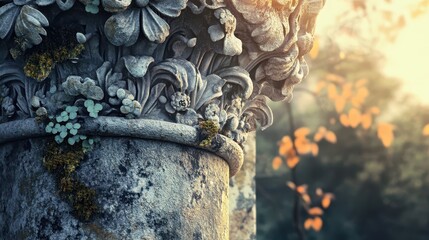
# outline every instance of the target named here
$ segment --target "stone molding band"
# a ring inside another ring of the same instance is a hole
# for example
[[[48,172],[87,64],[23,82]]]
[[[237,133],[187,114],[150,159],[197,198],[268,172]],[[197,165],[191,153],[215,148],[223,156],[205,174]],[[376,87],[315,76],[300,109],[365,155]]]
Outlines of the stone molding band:
[[[222,158],[228,163],[230,171],[230,177],[234,176],[239,170],[243,163],[243,152],[241,147],[231,139],[219,134],[212,139],[211,147],[204,147],[200,146],[201,139],[198,129],[186,125],[156,120],[144,119],[127,119],[116,117],[103,117],[101,116],[95,119],[86,117],[82,124],[80,131],[83,134],[104,137],[130,137],[135,138],[166,141],[185,145],[200,148],[211,152]],[[33,117],[29,119],[18,120],[0,124],[0,144],[8,142],[32,138],[45,137],[53,136],[46,132],[42,124],[37,123]]]

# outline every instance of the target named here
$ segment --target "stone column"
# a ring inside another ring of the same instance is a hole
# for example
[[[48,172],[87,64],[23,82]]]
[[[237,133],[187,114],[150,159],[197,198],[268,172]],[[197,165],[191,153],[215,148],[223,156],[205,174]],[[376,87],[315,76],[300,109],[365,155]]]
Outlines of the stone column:
[[[256,169],[256,135],[254,132],[248,134],[247,139],[243,146],[244,160],[241,170],[235,176],[230,179],[230,205],[230,240],[237,239],[256,240],[256,185],[255,181]]]
[[[268,98],[277,101],[290,98],[293,87],[308,74],[304,56],[312,47],[315,17],[323,4],[323,0],[262,1],[258,0],[57,0],[17,1],[7,0],[0,3],[0,236],[9,239],[229,239],[229,198],[240,200],[242,195],[254,201],[254,196],[248,191],[254,163],[246,160],[246,171],[231,182],[238,188],[229,193],[229,178],[234,176],[243,165],[243,149],[251,160],[251,142],[245,143],[247,135],[259,127],[263,129],[273,124],[272,113],[266,102]],[[243,209],[241,202],[233,203],[233,211]],[[255,229],[250,220],[245,229]],[[230,237],[252,235],[234,233]]]

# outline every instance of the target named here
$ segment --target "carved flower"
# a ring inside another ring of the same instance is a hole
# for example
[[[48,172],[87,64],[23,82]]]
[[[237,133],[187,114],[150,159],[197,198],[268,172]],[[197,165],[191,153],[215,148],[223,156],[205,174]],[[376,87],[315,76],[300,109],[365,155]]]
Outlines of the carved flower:
[[[175,111],[179,111],[179,112],[187,110],[191,103],[190,98],[187,94],[180,92],[175,92],[171,97],[170,105]],[[167,103],[166,108],[167,112],[171,112],[171,109],[169,109],[169,105]]]
[[[41,39],[40,35],[46,35],[46,32],[43,27],[49,26],[49,23],[45,16],[38,10],[34,8],[34,4],[42,7],[50,5],[56,2],[59,8],[64,11],[68,10],[73,7],[75,0],[14,0],[14,1],[6,4],[0,7],[0,38],[3,39],[9,34],[13,26],[15,26],[15,32],[18,37],[23,37],[27,40],[27,44],[36,45],[40,43]]]
[[[1,115],[4,115],[8,117],[12,117],[14,114],[16,110],[15,106],[14,105],[13,99],[10,97],[5,97],[2,102],[2,106],[1,104],[2,109],[1,109],[3,114]]]
[[[204,115],[207,120],[210,120],[219,122],[219,117],[220,109],[218,105],[213,103],[212,103],[208,105],[205,110],[205,114]]]
[[[291,0],[231,0],[232,4],[239,13],[241,13],[244,19],[248,24],[249,30],[253,39],[259,46],[262,51],[273,51],[281,46],[290,30],[289,21],[289,17],[301,1]]]
[[[215,46],[215,50],[220,53],[226,55],[233,56],[241,54],[242,50],[242,41],[235,36],[234,34],[236,27],[236,19],[232,13],[228,9],[220,8],[214,12],[215,17],[219,20],[219,24],[213,25],[208,28],[208,30],[211,40],[215,43],[223,39],[223,40],[219,45],[221,46]]]
[[[106,2],[127,2],[129,1],[109,0],[104,0],[103,4],[106,10],[109,11],[121,11],[112,16],[107,20],[104,27],[106,36],[113,45],[119,46],[123,45],[130,46],[137,42],[141,30],[149,41],[164,42],[169,33],[170,28],[168,24],[158,13],[159,13],[163,16],[172,17],[178,17],[183,9],[186,7],[187,0],[177,0],[173,1],[169,0],[135,0],[136,7],[130,8],[124,11],[120,10],[127,7],[122,6],[115,8],[113,3],[106,9]]]

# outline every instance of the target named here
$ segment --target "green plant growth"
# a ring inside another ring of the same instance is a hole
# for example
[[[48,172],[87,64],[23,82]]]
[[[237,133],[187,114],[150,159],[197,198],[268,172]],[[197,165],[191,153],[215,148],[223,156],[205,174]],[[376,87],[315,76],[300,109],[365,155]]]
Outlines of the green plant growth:
[[[55,175],[58,188],[61,195],[72,207],[74,215],[79,219],[83,221],[89,221],[98,210],[96,203],[96,191],[88,187],[77,179],[75,173],[81,162],[84,158],[85,150],[82,146],[72,146],[64,145],[61,147],[51,141],[48,145],[43,161],[45,168],[51,173]]]
[[[77,143],[82,142],[82,147],[86,150],[90,150],[95,142],[94,139],[89,138],[85,135],[79,133],[79,129],[81,128],[81,124],[77,120],[79,108],[75,106],[67,106],[59,115],[55,117],[51,117],[51,121],[47,125],[45,128],[45,131],[55,135],[55,141],[60,144],[66,141],[69,145],[74,145]],[[102,105],[98,103],[95,105],[93,100],[86,100],[84,104],[88,112],[90,117],[97,118],[99,113],[102,109]]]
[[[220,129],[219,128],[219,124],[213,121],[208,120],[206,121],[201,121],[200,124],[201,135],[203,139],[200,143],[200,147],[210,147],[212,144],[213,139],[218,133]]]
[[[19,39],[15,39],[15,46],[11,51],[12,55],[15,59],[24,54],[25,61],[24,72],[26,76],[36,79],[38,81],[42,81],[47,78],[56,64],[64,62],[70,59],[75,59],[82,53],[85,48],[83,44],[78,43],[76,40],[76,32],[72,26],[67,26],[61,28],[49,29],[48,35],[50,37],[43,40],[41,44],[34,47],[27,53],[22,49],[26,49],[24,42]]]
[[[90,117],[96,118],[98,117],[98,113],[103,109],[102,105],[98,103],[94,103],[94,101],[90,99],[89,99],[84,102],[84,106],[85,106],[87,111],[88,111]]]

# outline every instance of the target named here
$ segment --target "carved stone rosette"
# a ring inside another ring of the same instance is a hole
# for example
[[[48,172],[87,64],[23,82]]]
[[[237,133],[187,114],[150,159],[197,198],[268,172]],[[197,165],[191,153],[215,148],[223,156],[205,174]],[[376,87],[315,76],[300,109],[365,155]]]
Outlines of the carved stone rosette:
[[[39,151],[45,143],[36,143],[35,137],[51,137],[57,145],[80,146],[95,158],[97,152],[112,161],[108,154],[103,154],[98,150],[106,146],[106,142],[137,151],[139,147],[151,149],[156,140],[198,148],[198,154],[210,154],[225,159],[231,177],[240,169],[243,159],[240,147],[246,138],[246,134],[260,128],[265,129],[273,123],[272,113],[266,102],[268,98],[275,101],[290,99],[293,87],[307,75],[308,69],[304,56],[312,47],[315,20],[325,0],[80,0],[0,0],[0,129],[1,171],[6,172],[13,168],[18,172],[26,168],[24,163],[11,166],[7,161],[18,161],[11,148],[12,140],[24,152],[26,146],[34,146],[21,158],[44,157]],[[70,221],[64,224],[76,231],[57,229],[71,239],[82,237],[130,239],[164,239],[162,233],[139,230],[137,217],[126,226],[121,227],[100,221],[86,228]],[[46,232],[55,233],[56,214],[44,212],[45,217],[16,216],[20,206],[14,206],[8,211],[7,200],[1,197],[0,210],[5,217],[0,217],[0,231],[5,236],[33,239],[42,233],[19,225],[16,219],[31,219],[33,226],[50,225]],[[192,239],[227,239],[228,233],[222,229],[222,233],[195,232]],[[174,232],[171,239],[191,239],[181,231],[198,225],[200,218],[188,216],[192,224]],[[147,212],[137,212],[147,218],[143,225],[155,229],[160,217],[153,223],[153,216]],[[220,185],[229,184],[212,172],[224,169],[220,165],[212,168],[204,165]],[[195,193],[193,184],[189,191],[191,201],[211,201]],[[1,195],[21,200],[15,190],[5,189]],[[94,173],[94,179],[107,172],[93,173],[82,166],[80,178]],[[198,179],[204,175],[192,175],[196,170],[192,167],[185,171],[204,185],[207,179]],[[7,186],[13,189],[20,186],[22,179],[15,179]],[[101,215],[121,208],[112,206],[109,211],[105,202]],[[101,179],[91,183],[102,196],[108,197],[97,185]],[[179,167],[187,164],[180,161],[180,156],[172,160]],[[222,194],[217,196],[221,211],[224,207]],[[178,148],[161,142],[165,151]],[[1,181],[15,178],[2,172]],[[185,150],[189,153],[182,158],[192,158],[193,150]],[[152,157],[156,152],[156,148],[145,153]],[[133,139],[130,144],[123,141],[124,137]],[[183,205],[174,203],[170,210]],[[160,169],[170,169],[161,162]],[[187,219],[179,214],[176,220]],[[127,156],[117,157],[125,161]],[[114,204],[122,204],[121,199]],[[133,175],[130,179],[139,179]],[[37,206],[29,204],[29,208]]]

